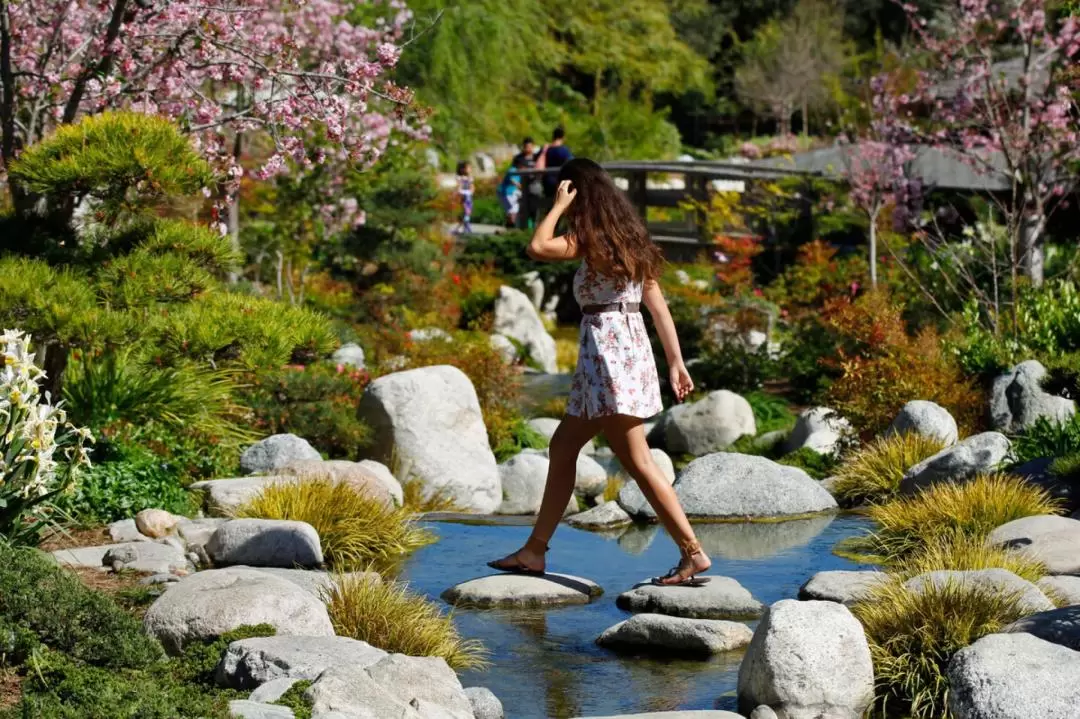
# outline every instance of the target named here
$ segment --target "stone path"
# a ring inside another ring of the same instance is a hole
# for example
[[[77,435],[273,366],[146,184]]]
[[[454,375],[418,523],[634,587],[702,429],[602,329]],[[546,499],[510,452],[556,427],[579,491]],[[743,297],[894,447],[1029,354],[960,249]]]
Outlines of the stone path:
[[[550,573],[540,576],[507,573],[477,578],[452,587],[442,594],[443,599],[454,606],[483,609],[496,608],[548,607],[553,606],[587,604],[603,593],[602,588],[590,580],[568,575]]]
[[[734,579],[720,576],[702,577],[699,584],[691,586],[657,586],[650,583],[642,583],[618,596],[616,604],[619,608],[633,612],[666,614],[671,616],[710,619],[754,619],[761,616],[764,606]]]

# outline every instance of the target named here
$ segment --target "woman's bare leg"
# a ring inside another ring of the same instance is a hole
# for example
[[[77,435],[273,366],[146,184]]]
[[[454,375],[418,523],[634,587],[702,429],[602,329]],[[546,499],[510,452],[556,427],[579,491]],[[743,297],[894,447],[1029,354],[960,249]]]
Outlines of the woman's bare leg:
[[[516,552],[489,565],[495,569],[525,569],[531,571],[543,571],[545,567],[545,554],[548,543],[564,514],[574,490],[578,456],[582,448],[598,433],[599,421],[566,415],[554,433],[549,448],[549,466],[543,498],[532,533],[523,547]]]
[[[649,449],[641,419],[622,415],[601,418],[601,426],[609,445],[622,465],[636,482],[668,533],[681,549],[682,559],[676,573],[664,582],[674,584],[710,568],[711,562],[697,544],[696,536],[678,500],[677,495],[656,464]]]

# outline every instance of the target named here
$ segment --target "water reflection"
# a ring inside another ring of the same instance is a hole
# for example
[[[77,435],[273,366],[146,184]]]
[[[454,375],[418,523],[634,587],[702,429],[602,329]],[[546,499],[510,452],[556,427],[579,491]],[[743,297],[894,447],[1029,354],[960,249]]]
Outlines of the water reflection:
[[[726,523],[694,524],[694,530],[705,551],[712,556],[733,560],[751,560],[772,557],[794,548],[805,546],[822,533],[835,520],[835,515],[830,514],[806,519],[780,522]]]
[[[651,546],[660,528],[656,525],[631,525],[618,537],[618,545],[625,553],[636,556],[642,554]]]

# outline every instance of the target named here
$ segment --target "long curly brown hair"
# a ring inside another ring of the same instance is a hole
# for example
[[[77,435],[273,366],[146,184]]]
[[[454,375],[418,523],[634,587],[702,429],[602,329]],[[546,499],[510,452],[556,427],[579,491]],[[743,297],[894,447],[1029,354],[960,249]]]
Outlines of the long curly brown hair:
[[[576,158],[563,165],[558,178],[559,182],[569,180],[577,194],[568,211],[569,234],[573,236],[581,255],[590,268],[602,274],[625,281],[644,282],[657,279],[662,271],[663,257],[657,245],[651,240],[643,221],[624,193],[616,187],[611,177],[594,161],[583,158]]]

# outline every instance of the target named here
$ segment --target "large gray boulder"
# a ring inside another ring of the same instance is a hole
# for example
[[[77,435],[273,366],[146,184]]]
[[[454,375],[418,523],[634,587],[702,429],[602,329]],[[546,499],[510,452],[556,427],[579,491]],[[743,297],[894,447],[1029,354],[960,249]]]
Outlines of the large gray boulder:
[[[466,374],[451,366],[432,366],[395,373],[378,378],[369,385],[360,403],[359,414],[371,427],[373,436],[372,458],[387,465],[396,459],[403,481],[418,481],[428,496],[443,492],[462,509],[483,513],[494,513],[503,499],[497,465],[491,449],[476,393]]]
[[[886,431],[886,436],[911,433],[926,437],[939,439],[949,447],[958,441],[958,425],[948,410],[933,402],[922,400],[913,400],[905,405]]]
[[[979,473],[993,471],[1007,459],[1012,445],[1006,436],[997,432],[985,432],[963,440],[953,446],[947,448],[910,468],[905,474],[900,487],[901,493],[910,494],[940,482],[962,482]]]
[[[685,468],[673,486],[687,515],[694,518],[715,519],[754,519],[792,517],[837,510],[838,506],[831,494],[801,469],[779,464],[763,457],[720,452],[696,459]],[[656,512],[646,504],[638,515],[652,519]]]
[[[748,645],[753,634],[749,627],[739,622],[666,616],[661,614],[638,614],[605,630],[597,640],[597,644],[606,648],[652,651],[690,657],[706,656],[736,650]]]
[[[305,569],[266,567],[258,567],[257,571],[288,581],[316,597],[322,598],[336,589],[340,581],[359,580],[377,583],[382,582],[381,577],[376,571],[333,572],[314,569]]]
[[[602,588],[590,580],[572,576],[546,572],[543,576],[507,573],[473,579],[457,585],[445,591],[441,598],[451,605],[478,609],[537,607],[586,604],[603,593]]]
[[[1080,606],[1069,606],[1037,613],[1023,618],[1003,628],[1001,632],[1010,633],[1023,632],[1076,651],[1080,651]]]
[[[888,581],[888,576],[885,572],[875,571],[856,571],[835,570],[817,572],[799,590],[799,599],[838,602],[849,606],[865,598],[875,589]]]
[[[493,331],[515,340],[521,344],[542,371],[551,374],[558,373],[556,345],[555,340],[547,331],[537,309],[522,291],[503,285],[495,302]]]
[[[321,455],[304,439],[292,434],[277,434],[266,438],[248,447],[240,456],[240,465],[243,472],[247,474],[270,473],[293,462],[308,460],[322,460]]]
[[[311,703],[315,717],[339,711],[343,716],[376,719],[391,717],[398,719],[475,719],[470,702],[456,675],[441,657],[410,657],[398,654],[392,654],[370,666],[341,665],[328,668],[304,694]]]
[[[844,605],[832,602],[783,600],[768,608],[758,625],[739,671],[738,686],[738,701],[741,712],[748,714],[761,704],[767,705],[789,719],[858,719],[871,702],[874,694],[874,675],[869,647],[861,624]]]
[[[507,515],[522,515],[535,514],[539,511],[548,474],[549,460],[541,454],[521,453],[502,463],[498,468],[503,497],[497,513]]]
[[[491,334],[489,340],[491,348],[497,352],[502,358],[506,364],[512,365],[518,360],[518,350],[516,346],[510,339],[503,335],[499,334]]]
[[[922,593],[929,585],[939,590],[950,585],[962,588],[981,588],[994,595],[1012,595],[1017,597],[1023,609],[1029,613],[1047,611],[1055,606],[1039,588],[1010,571],[999,568],[961,571],[955,570],[939,570],[919,575],[906,581],[904,587],[916,593]]]
[[[718,390],[710,393],[704,398],[694,403],[676,405],[667,412],[663,423],[666,449],[671,453],[701,456],[728,448],[741,437],[747,435],[756,436],[756,425],[752,408],[745,398],[726,390]]]
[[[323,557],[319,535],[313,527],[305,522],[265,519],[236,519],[222,524],[214,533],[205,546],[208,555],[218,566],[237,565],[246,565],[254,567],[313,567],[322,564]]]
[[[544,284],[537,271],[533,270],[521,275],[521,279],[532,304],[538,311],[542,308],[545,288]]]
[[[505,715],[502,703],[492,691],[484,687],[467,687],[464,691],[470,702],[475,719],[504,719]]]
[[[303,461],[291,463],[277,470],[278,474],[295,477],[300,481],[316,481],[347,485],[358,493],[376,500],[387,506],[401,506],[403,499],[403,489],[386,466],[374,461],[356,462],[341,460],[328,460],[326,461]]]
[[[331,361],[336,364],[357,369],[365,369],[365,354],[361,346],[355,343],[346,343],[337,349],[331,356]]]
[[[990,634],[958,651],[950,661],[947,672],[949,687],[949,709],[959,719],[1075,719],[1080,702],[1080,653],[1025,633]]]
[[[632,523],[631,517],[621,507],[618,502],[609,501],[568,518],[567,523],[571,526],[588,531],[603,531],[626,526]]]
[[[143,621],[146,632],[160,641],[168,652],[178,655],[189,642],[210,639],[245,625],[271,624],[279,635],[302,636],[334,636],[334,631],[325,606],[319,599],[292,583],[253,569],[240,568],[199,571],[174,584],[149,607]]]
[[[652,613],[699,619],[723,619],[727,620],[754,619],[761,616],[764,606],[734,579],[720,576],[700,577],[700,584],[681,586],[658,586],[646,581],[619,595],[615,603],[618,608],[637,613]]]
[[[603,493],[608,479],[608,471],[593,456],[580,453],[576,460],[575,496],[586,498],[591,498]],[[550,453],[549,448],[543,449],[525,449],[522,454],[538,455],[548,459]]]
[[[299,480],[294,476],[267,475],[236,478],[225,478],[195,482],[188,486],[188,490],[202,495],[202,502],[205,509],[214,514],[227,516],[249,503],[263,493],[266,488],[274,485],[294,483]]]
[[[1030,360],[1019,364],[1010,371],[996,378],[992,386],[990,410],[993,427],[1000,431],[1012,434],[1021,433],[1035,424],[1042,417],[1056,423],[1065,422],[1075,414],[1076,407],[1072,400],[1047,393],[1041,386],[1041,382],[1047,375],[1047,369],[1037,360]]]
[[[631,516],[643,516],[648,502],[637,483],[624,468],[620,468],[617,476],[622,484],[617,497],[620,506]],[[665,480],[670,484],[674,483],[676,476],[672,460],[663,450],[652,448],[650,452],[654,462],[660,470]]]
[[[388,656],[387,652],[360,641],[346,637],[330,636],[273,636],[240,640],[230,644],[215,670],[215,680],[222,686],[238,689],[252,689],[277,679],[315,680],[327,669],[333,666],[347,665],[365,667],[374,664]]]
[[[649,712],[649,713],[625,715],[615,715],[600,717],[580,717],[576,719],[744,719],[742,715],[731,712],[719,710],[686,710],[680,711]]]
[[[1071,606],[1080,605],[1080,576],[1049,576],[1041,578],[1036,584],[1046,595],[1061,606]]]
[[[996,528],[988,537],[988,543],[995,546],[1001,546],[1023,553],[1044,564],[1049,574],[1075,575],[1080,573],[1080,520],[1053,515],[1042,515],[1018,519]]]
[[[788,453],[807,448],[821,454],[830,455],[836,453],[843,438],[850,435],[853,431],[850,422],[828,407],[814,407],[799,414],[794,427],[784,444],[783,449]]]

